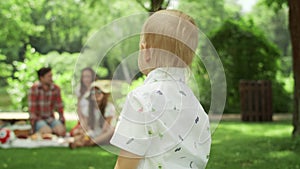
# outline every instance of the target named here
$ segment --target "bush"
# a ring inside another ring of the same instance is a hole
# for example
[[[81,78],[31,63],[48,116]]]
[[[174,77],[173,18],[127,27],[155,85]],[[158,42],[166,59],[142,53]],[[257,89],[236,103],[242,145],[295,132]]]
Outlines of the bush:
[[[246,23],[234,21],[226,21],[220,28],[213,32],[210,39],[218,52],[224,66],[227,81],[228,91],[227,95],[228,97],[225,110],[228,112],[234,112],[238,113],[240,111],[239,92],[239,81],[243,79],[246,80],[268,80],[272,81],[273,91],[273,103],[275,112],[282,111],[282,104],[288,105],[289,99],[287,94],[284,90],[283,85],[276,80],[276,73],[278,70],[278,66],[277,61],[280,56],[280,52],[276,46],[265,38],[262,32],[257,29],[254,25]],[[281,98],[285,98],[285,100],[279,99]]]

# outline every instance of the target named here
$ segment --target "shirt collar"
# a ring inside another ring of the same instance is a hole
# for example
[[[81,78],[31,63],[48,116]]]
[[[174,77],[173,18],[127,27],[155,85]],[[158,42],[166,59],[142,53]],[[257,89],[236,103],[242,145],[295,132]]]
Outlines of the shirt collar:
[[[164,67],[162,68],[157,68],[151,71],[147,76],[144,82],[145,84],[154,82],[159,81],[179,81],[185,83],[186,81],[186,73],[188,72],[188,68],[169,67]]]
[[[42,84],[39,80],[37,83],[39,89],[42,89]],[[53,90],[54,89],[54,85],[53,82],[50,86],[50,89]]]

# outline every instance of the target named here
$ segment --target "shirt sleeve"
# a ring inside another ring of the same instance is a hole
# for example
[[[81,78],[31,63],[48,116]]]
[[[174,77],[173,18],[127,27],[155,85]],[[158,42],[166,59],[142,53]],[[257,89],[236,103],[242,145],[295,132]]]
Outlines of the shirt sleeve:
[[[80,83],[75,89],[75,95],[78,97],[80,97]]]
[[[198,114],[200,110],[199,102],[193,98],[185,98],[190,94],[186,92],[180,93],[181,89],[178,93],[173,90],[168,92],[166,88],[162,87],[158,90],[156,86],[152,88],[148,86],[139,88],[130,93],[127,98],[121,114],[121,118],[116,127],[115,132],[111,140],[111,144],[116,146],[131,153],[145,157],[152,157],[170,151],[182,142],[189,142],[188,136],[194,128],[200,118]]]
[[[64,109],[63,108],[63,104],[61,96],[60,88],[58,86],[57,88],[56,95],[54,99],[55,101],[55,107],[57,111],[59,114],[59,120],[60,120],[64,123],[65,121],[63,113]]]
[[[111,144],[116,146],[122,149],[137,155],[144,156],[146,153],[151,142],[144,123],[146,117],[139,111],[143,108],[140,103],[141,103],[141,99],[137,97],[135,97],[132,93],[130,94],[129,94],[126,100],[124,107],[122,111],[118,122],[116,128],[115,132],[111,140]]]
[[[28,96],[28,107],[30,118],[30,123],[33,127],[34,126],[36,121],[37,121],[38,116],[37,109],[38,92],[34,87],[32,87],[29,89]]]
[[[114,112],[116,111],[114,105],[112,103],[108,102],[106,108],[105,107],[105,112],[104,116],[106,117],[110,117],[115,116],[116,113]]]

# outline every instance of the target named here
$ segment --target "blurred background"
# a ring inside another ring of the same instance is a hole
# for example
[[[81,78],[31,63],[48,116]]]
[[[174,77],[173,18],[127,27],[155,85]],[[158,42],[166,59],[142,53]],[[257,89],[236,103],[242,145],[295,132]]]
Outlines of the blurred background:
[[[272,82],[273,113],[291,113],[293,108],[293,80],[291,42],[288,26],[288,5],[280,1],[260,0],[221,0],[217,1],[199,0],[162,0],[158,1],[150,0],[35,0],[10,0],[0,2],[0,22],[2,26],[0,30],[0,112],[21,111],[27,112],[27,92],[30,86],[37,80],[36,71],[43,66],[49,66],[53,68],[54,81],[61,87],[66,112],[74,113],[76,100],[72,90],[72,83],[79,80],[78,74],[74,73],[74,65],[85,43],[97,30],[118,18],[141,12],[152,12],[161,9],[178,9],[187,13],[195,19],[200,29],[210,40],[220,56],[225,70],[227,85],[227,100],[224,113],[239,114],[241,109],[240,104],[239,83],[241,79],[252,80],[268,80]],[[97,74],[102,78],[110,78],[123,57],[137,50],[139,37],[127,39],[127,43],[123,43],[116,46],[107,53],[104,61],[97,68]],[[205,68],[198,59],[192,67],[199,87],[200,99],[206,110],[210,107],[210,81]],[[132,86],[137,85],[144,76],[138,75]]]

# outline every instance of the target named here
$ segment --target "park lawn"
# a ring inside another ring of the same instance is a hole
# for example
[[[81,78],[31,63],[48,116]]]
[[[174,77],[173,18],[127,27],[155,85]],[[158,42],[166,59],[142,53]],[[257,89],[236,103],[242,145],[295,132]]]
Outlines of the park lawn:
[[[106,169],[113,168],[115,161],[115,156],[97,147],[90,147],[71,150],[67,148],[46,148],[24,149],[1,149],[0,152],[0,168],[3,169]]]
[[[255,123],[232,122],[224,121],[218,127],[216,131],[213,135],[213,141],[210,158],[207,169],[295,169],[300,168],[300,139],[297,144],[291,137],[292,126],[290,122]],[[89,147],[72,150],[65,148],[48,148],[26,149],[0,149],[0,169],[5,169],[36,169],[34,168],[43,169],[112,169],[116,160],[116,155],[109,153],[98,147]]]
[[[291,138],[292,126],[290,121],[285,122],[254,123],[232,122],[222,122],[217,129],[213,136],[213,140],[210,159],[208,164],[207,169],[296,169],[300,168],[300,139],[297,141]]]

